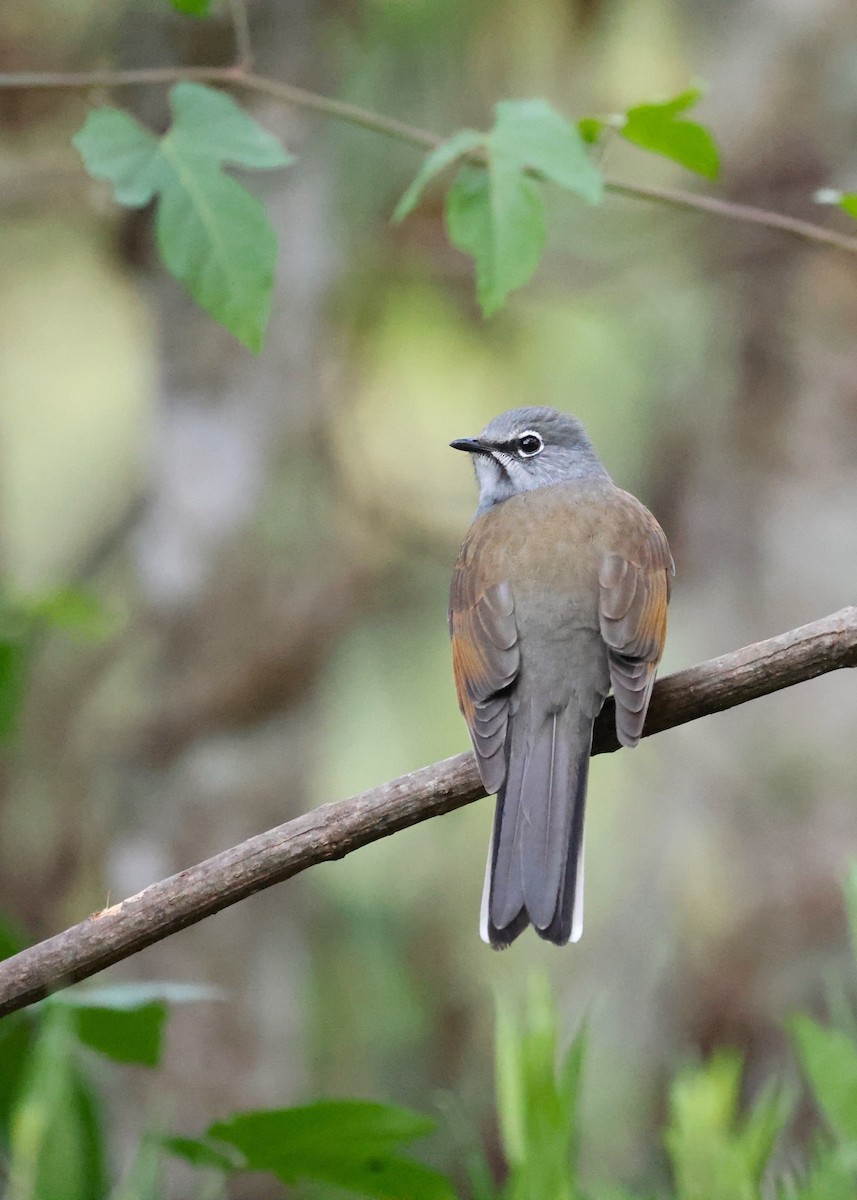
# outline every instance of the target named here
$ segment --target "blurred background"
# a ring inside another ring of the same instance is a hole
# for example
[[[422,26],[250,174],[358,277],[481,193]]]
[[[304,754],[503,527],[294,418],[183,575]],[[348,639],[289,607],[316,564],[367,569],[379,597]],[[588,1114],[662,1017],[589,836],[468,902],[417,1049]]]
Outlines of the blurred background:
[[[471,264],[445,241],[439,188],[398,228],[388,214],[420,162],[411,148],[272,103],[252,110],[300,158],[291,170],[250,178],[279,231],[280,265],[267,349],[255,359],[198,309],[156,260],[150,212],[118,211],[86,176],[69,141],[97,96],[0,90],[0,567],[8,602],[33,601],[70,585],[94,594],[107,614],[97,637],[45,636],[32,657],[19,730],[0,758],[0,910],[37,939],[265,828],[467,747],[453,689],[444,615],[450,570],[476,501],[471,469],[446,444],[520,402],[557,405],[582,417],[614,477],[653,508],[669,536],[677,566],[664,673],[812,620],[853,601],[857,538],[857,291],[852,260],[770,232],[611,197],[597,211],[551,195],[551,244],[537,278],[488,323],[476,310]],[[740,1047],[758,1079],[786,1056],[782,1020],[799,1006],[814,1010],[847,945],[838,881],[857,848],[854,685],[842,672],[594,761],[590,789],[586,936],[562,954],[530,936],[499,956],[478,941],[477,921],[491,802],[424,824],[255,897],[113,968],[109,979],[168,978],[221,985],[228,1001],[178,1011],[158,1084],[129,1075],[116,1098],[119,1164],[137,1140],[142,1112],[161,1112],[188,1134],[233,1109],[352,1094],[458,1113],[435,1146],[439,1163],[455,1166],[459,1128],[492,1139],[493,991],[515,997],[534,967],[550,971],[568,1034],[590,1020],[582,1133],[587,1178],[656,1179],[664,1080],[680,1060],[723,1043]],[[812,205],[815,189],[857,184],[857,24],[849,0],[766,0],[715,5],[689,0],[247,0],[259,72],[435,130],[489,126],[497,99],[543,95],[569,116],[603,114],[707,81],[699,118],[716,132],[725,165],[715,194],[846,227],[847,219]],[[193,22],[158,0],[5,0],[0,11],[0,70],[226,63],[234,53],[228,13]],[[618,179],[696,187],[679,169],[615,144],[605,166]],[[164,88],[117,94],[146,125],[163,130],[169,117]],[[235,1195],[272,1196],[257,1179]]]

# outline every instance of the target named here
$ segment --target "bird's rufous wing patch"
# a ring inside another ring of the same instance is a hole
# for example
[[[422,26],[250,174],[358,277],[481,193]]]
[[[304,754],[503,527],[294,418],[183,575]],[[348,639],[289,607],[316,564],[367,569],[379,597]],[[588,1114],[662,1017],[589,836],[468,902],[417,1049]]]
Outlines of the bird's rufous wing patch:
[[[629,535],[620,550],[605,554],[599,569],[601,633],[607,646],[612,689],[615,697],[617,737],[623,745],[634,746],[640,739],[657,667],[663,652],[673,563],[665,536],[653,516],[635,504],[632,518],[628,522]]]
[[[503,783],[505,772],[504,752],[509,708],[508,688],[517,676],[519,665],[518,637],[511,588],[507,582],[491,582],[481,578],[478,557],[471,554],[471,547],[466,542],[453,574],[450,598],[449,617],[455,683],[460,707],[468,724],[482,779],[488,794],[496,792]]]

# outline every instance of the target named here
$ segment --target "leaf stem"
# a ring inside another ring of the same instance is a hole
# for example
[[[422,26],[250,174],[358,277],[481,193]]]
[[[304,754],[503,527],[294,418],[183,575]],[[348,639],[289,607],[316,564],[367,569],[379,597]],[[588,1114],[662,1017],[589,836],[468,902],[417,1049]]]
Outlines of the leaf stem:
[[[118,88],[132,86],[158,86],[188,80],[240,88],[398,140],[424,151],[436,149],[445,140],[438,135],[376,112],[255,73],[247,67],[245,56],[249,50],[249,36],[236,16],[236,47],[240,61],[233,66],[141,68],[126,70],[96,70],[84,72],[0,72],[0,90]],[[796,237],[804,241],[857,255],[857,237],[842,234],[813,223],[765,209],[696,193],[608,179],[604,185],[609,193],[750,224]],[[236,6],[243,9],[242,0],[234,0],[233,14]]]

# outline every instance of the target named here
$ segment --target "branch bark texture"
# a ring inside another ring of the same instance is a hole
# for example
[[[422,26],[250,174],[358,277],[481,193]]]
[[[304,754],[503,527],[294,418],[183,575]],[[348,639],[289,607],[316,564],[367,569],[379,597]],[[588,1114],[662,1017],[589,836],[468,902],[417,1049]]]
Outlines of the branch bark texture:
[[[91,916],[79,924],[0,963],[0,1016],[16,1011],[64,987],[81,980],[214,913],[318,863],[340,858],[364,845],[419,822],[461,807],[485,796],[472,754],[465,752],[338,803],[327,804],[152,885],[136,895]],[[821,620],[733,652],[662,679],[655,686],[644,737],[735,706],[837,669],[857,665],[857,607],[846,608]],[[615,735],[613,701],[609,699],[596,724],[593,753],[611,752],[619,748]]]

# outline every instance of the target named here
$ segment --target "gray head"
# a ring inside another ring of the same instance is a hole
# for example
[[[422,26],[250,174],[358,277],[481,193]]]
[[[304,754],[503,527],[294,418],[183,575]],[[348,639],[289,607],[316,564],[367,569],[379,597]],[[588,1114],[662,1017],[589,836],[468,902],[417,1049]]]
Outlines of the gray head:
[[[476,438],[462,438],[449,443],[453,448],[468,451],[472,455],[480,490],[479,513],[521,492],[570,480],[609,478],[580,422],[573,417],[548,407],[525,407],[506,411],[494,418]]]

